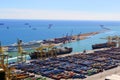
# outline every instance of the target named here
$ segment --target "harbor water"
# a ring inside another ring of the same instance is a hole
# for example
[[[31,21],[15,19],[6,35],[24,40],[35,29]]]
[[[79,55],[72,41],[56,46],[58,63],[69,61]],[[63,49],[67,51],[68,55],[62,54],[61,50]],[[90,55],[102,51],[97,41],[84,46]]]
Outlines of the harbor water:
[[[100,25],[105,25],[103,26],[110,29],[110,30],[106,32],[102,33],[92,36],[90,36],[86,39],[70,43],[64,45],[64,46],[68,46],[73,48],[73,52],[80,52],[84,50],[91,50],[92,48],[91,46],[92,44],[103,43],[107,41],[99,38],[105,38],[107,36],[116,35],[120,35],[120,22],[118,21],[74,21],[56,20],[0,20],[0,23],[3,23],[0,26],[0,37],[1,35],[0,41],[1,41],[3,46],[8,45],[10,45],[16,42],[18,38],[22,40],[24,41],[22,42],[32,42],[42,40],[51,39],[61,37],[68,35],[74,35],[82,33],[94,32],[103,30]],[[8,54],[10,54],[14,56],[15,58],[16,53],[12,52]]]

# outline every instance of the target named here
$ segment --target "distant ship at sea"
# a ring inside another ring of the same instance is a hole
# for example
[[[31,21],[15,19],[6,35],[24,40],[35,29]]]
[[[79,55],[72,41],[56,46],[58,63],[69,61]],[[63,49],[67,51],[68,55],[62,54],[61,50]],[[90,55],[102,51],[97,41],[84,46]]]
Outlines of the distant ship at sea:
[[[24,25],[29,25],[29,23],[25,23]]]
[[[100,25],[101,28],[107,30],[112,30],[110,28],[104,27],[104,25]]]
[[[4,23],[0,23],[0,25],[4,25]]]

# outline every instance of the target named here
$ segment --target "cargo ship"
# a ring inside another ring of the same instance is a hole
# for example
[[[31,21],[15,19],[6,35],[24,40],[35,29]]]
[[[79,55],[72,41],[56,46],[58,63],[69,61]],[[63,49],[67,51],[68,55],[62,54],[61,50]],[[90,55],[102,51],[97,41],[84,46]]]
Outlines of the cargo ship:
[[[55,51],[56,56],[57,55],[61,55],[71,53],[73,49],[72,48],[64,47],[62,48],[57,48]],[[28,55],[32,58],[30,59],[37,59],[37,56],[40,55],[40,52],[36,51],[38,52],[33,52]],[[45,52],[46,56],[47,55],[51,52],[47,51],[49,52]]]
[[[96,49],[105,48],[116,47],[117,43],[116,45],[116,42],[110,42],[112,43],[105,42],[107,43],[96,44],[92,45],[92,49]]]
[[[4,25],[4,23],[0,23],[0,25]]]

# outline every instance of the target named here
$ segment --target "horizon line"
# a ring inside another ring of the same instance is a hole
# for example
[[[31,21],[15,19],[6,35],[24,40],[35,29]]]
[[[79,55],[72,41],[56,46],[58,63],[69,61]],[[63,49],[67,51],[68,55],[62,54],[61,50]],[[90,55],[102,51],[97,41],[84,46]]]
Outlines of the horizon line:
[[[97,20],[89,19],[27,19],[15,18],[3,18],[5,19],[1,18],[0,20],[43,20],[56,21],[54,20],[59,21],[120,21],[120,20],[99,20],[95,19]]]

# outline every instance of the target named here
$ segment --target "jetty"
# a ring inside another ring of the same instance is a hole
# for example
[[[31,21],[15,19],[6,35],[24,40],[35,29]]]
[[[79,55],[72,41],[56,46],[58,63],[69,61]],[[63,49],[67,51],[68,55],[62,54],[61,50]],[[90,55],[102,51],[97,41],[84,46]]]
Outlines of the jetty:
[[[59,46],[66,43],[78,41],[76,40],[82,40],[94,35],[101,33],[103,31],[97,31],[99,32],[94,32],[84,33],[79,35],[78,33],[78,35],[66,36],[58,38],[51,39],[47,40],[33,41],[25,43],[26,42],[22,42],[21,47],[22,45],[22,49],[23,47],[25,50],[28,49],[26,50],[33,49],[33,47],[39,47],[41,45],[47,45],[51,44],[57,46]],[[13,43],[15,44],[4,46],[3,47],[7,50],[5,51],[12,52],[17,52],[17,49],[16,48],[18,47],[17,43]]]

